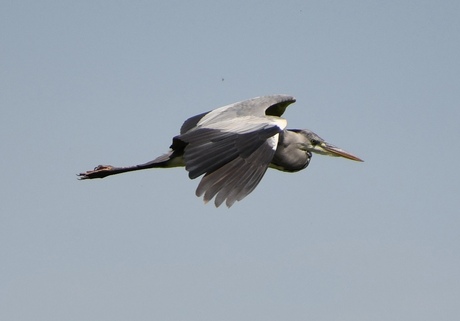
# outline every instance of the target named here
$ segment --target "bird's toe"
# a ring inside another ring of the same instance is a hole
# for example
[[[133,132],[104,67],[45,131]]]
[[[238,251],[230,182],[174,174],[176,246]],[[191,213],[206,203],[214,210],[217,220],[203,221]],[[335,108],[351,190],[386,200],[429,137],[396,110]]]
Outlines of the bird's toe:
[[[111,171],[113,168],[113,166],[107,165],[98,165],[92,170],[77,174],[78,178],[78,179],[82,180],[87,179],[102,178],[107,176],[107,172]]]

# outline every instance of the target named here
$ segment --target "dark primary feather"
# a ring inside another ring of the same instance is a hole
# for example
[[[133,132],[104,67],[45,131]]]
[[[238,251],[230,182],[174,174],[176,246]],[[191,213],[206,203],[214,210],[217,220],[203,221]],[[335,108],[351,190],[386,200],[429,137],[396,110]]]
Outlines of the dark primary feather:
[[[202,196],[204,193],[204,200],[206,203],[216,195],[215,204],[218,208],[226,199],[226,205],[230,207],[237,201],[241,200],[253,191],[264,175],[273,156],[275,151],[268,142],[265,142],[246,158],[239,156],[230,162],[212,172],[208,172],[201,181],[196,191],[196,196]],[[269,138],[276,144],[276,138]]]
[[[184,159],[186,166],[186,170],[189,171],[189,177],[193,179],[203,174],[212,172],[222,166],[238,157],[247,158],[264,143],[270,137],[278,133],[281,129],[276,126],[267,126],[259,131],[255,131],[243,134],[231,132],[225,132],[213,129],[201,128],[186,133],[176,138],[187,143],[184,152]]]

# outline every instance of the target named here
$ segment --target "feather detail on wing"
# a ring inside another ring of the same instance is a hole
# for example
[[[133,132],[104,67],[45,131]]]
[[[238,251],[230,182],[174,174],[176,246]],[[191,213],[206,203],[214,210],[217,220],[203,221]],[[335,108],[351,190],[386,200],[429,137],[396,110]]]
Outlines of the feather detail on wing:
[[[172,148],[182,149],[186,169],[189,173],[189,177],[193,179],[205,174],[198,187],[196,192],[198,196],[204,195],[205,203],[215,197],[215,205],[220,206],[225,200],[228,207],[232,206],[235,201],[239,201],[253,191],[265,173],[275,153],[279,137],[279,133],[286,128],[287,122],[280,117],[288,105],[296,101],[293,97],[284,95],[274,95],[255,98],[218,108],[209,112],[194,116],[185,121],[181,128],[180,135],[174,138]]]
[[[275,152],[275,148],[278,141],[278,133],[274,136],[269,138],[247,157],[238,156],[234,159],[223,166],[212,172],[207,173],[202,179],[196,191],[196,195],[201,196],[204,194],[203,198],[206,203],[215,197],[215,206],[218,207],[225,201],[227,206],[230,207],[237,201],[241,200],[252,192],[258,184],[264,175]]]
[[[184,151],[184,159],[189,176],[192,180],[206,173],[210,173],[238,157],[247,158],[270,138],[283,130],[275,124],[262,124],[261,126],[252,128],[252,131],[239,131],[242,133],[209,128],[198,128],[177,137],[182,141],[188,143]],[[270,163],[270,159],[267,164]]]

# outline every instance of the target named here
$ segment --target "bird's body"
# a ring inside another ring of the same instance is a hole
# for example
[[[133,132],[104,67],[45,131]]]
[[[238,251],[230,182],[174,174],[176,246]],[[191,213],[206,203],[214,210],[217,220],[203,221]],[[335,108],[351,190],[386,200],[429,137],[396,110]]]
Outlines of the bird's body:
[[[219,206],[225,201],[228,207],[250,194],[261,180],[268,167],[289,172],[300,171],[308,166],[313,152],[333,156],[340,156],[359,161],[360,159],[328,143],[309,130],[286,130],[287,121],[281,117],[288,105],[296,101],[293,97],[284,94],[259,97],[218,108],[209,112],[197,115],[186,120],[182,126],[179,135],[174,138],[169,152],[147,163],[128,167],[97,166],[94,170],[79,174],[81,179],[101,178],[125,172],[153,168],[185,166],[191,179],[204,175],[196,191],[197,196],[203,196],[205,203],[215,197],[215,206]]]

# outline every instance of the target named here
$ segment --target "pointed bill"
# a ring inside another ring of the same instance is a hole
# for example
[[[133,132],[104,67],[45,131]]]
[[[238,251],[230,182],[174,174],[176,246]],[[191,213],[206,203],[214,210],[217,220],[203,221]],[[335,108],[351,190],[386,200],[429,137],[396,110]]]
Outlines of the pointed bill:
[[[363,160],[356,156],[352,154],[333,145],[324,142],[320,144],[322,148],[329,153],[330,156],[344,157],[345,158],[355,161],[363,162]]]

